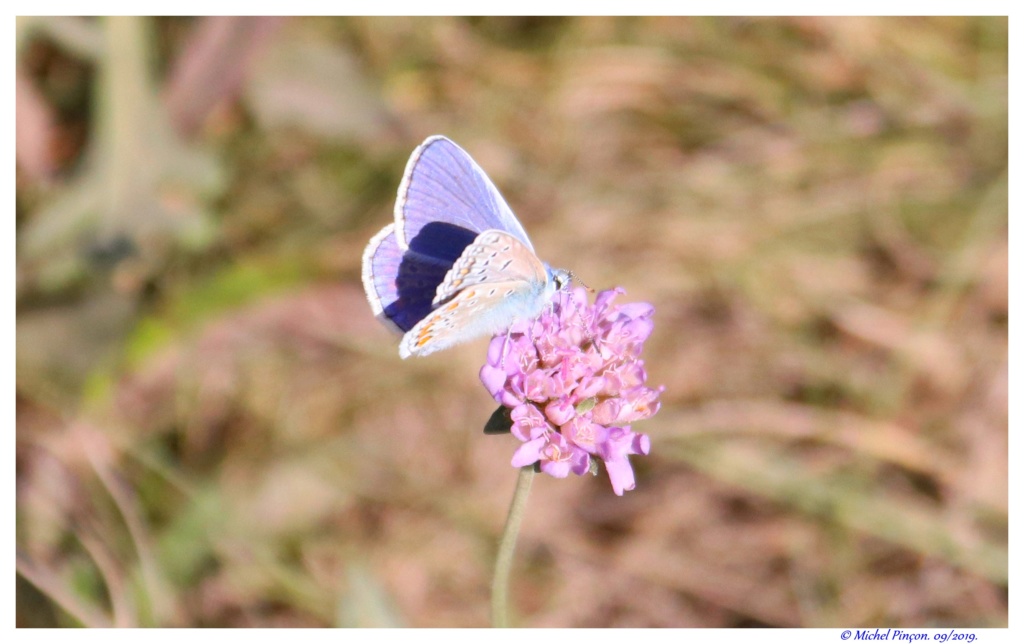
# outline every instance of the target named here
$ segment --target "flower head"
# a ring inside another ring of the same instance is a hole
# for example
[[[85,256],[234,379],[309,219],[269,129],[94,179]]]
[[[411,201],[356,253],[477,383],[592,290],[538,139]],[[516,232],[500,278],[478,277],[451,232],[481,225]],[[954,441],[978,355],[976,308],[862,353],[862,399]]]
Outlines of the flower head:
[[[651,440],[645,435],[632,432],[630,423],[652,416],[661,408],[658,398],[664,387],[653,389],[646,386],[646,373],[640,353],[653,328],[653,306],[647,303],[613,304],[613,300],[625,291],[620,288],[602,291],[590,305],[585,291],[579,288],[555,292],[551,306],[535,320],[519,322],[506,333],[492,338],[487,359],[479,378],[497,402],[511,409],[512,433],[523,443],[512,457],[512,465],[520,467],[539,462],[541,471],[560,478],[589,471],[592,457],[603,461],[616,495],[636,487],[629,454],[649,454]]]

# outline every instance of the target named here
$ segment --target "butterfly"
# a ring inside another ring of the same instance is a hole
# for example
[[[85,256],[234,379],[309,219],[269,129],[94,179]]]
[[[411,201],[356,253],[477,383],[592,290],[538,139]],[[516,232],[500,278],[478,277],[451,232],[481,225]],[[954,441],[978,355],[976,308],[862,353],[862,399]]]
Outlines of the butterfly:
[[[400,357],[424,356],[480,336],[502,333],[517,321],[537,318],[554,294],[571,282],[571,272],[553,268],[538,258],[523,228],[495,186],[469,154],[445,136],[436,135],[428,138],[412,152],[399,187],[392,222],[371,239],[363,254],[362,280],[374,316],[403,335],[399,348]]]

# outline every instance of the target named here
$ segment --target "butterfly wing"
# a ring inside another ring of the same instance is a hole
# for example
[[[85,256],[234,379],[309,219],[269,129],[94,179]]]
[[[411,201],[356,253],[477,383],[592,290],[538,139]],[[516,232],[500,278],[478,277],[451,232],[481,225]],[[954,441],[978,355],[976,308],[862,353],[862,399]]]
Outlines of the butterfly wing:
[[[414,246],[417,239],[431,224],[445,224],[476,234],[491,229],[504,231],[514,236],[532,252],[533,248],[523,228],[497,189],[484,172],[464,150],[446,137],[436,135],[426,139],[411,155],[399,190],[395,208],[396,235],[399,245],[407,248]],[[433,240],[429,250],[439,252],[452,252],[452,247]]]
[[[413,355],[423,356],[478,337],[499,332],[510,325],[516,318],[514,312],[523,307],[523,300],[531,295],[531,285],[521,281],[502,281],[465,289],[445,304],[424,318],[404,336],[399,347],[399,353],[403,359]]]
[[[515,236],[501,230],[490,230],[482,233],[468,246],[438,287],[434,303],[440,305],[406,333],[400,345],[400,355],[404,358],[414,355],[422,356],[483,335],[496,333],[507,328],[518,319],[537,316],[552,292],[546,266]]]
[[[394,231],[394,224],[389,224],[371,239],[364,251],[362,261],[362,282],[374,316],[386,323],[392,322],[389,318],[383,315],[384,309],[398,299],[397,286],[394,279],[387,276],[397,276],[403,251],[398,246]]]
[[[493,183],[466,152],[442,135],[427,138],[411,155],[396,200],[395,223],[382,229],[369,243],[363,255],[363,283],[374,315],[404,335],[400,350],[401,356],[424,355],[478,336],[503,330],[517,319],[536,316],[551,293],[548,269],[536,256],[526,233]]]
[[[447,300],[460,291],[471,286],[500,281],[521,281],[526,283],[543,285],[547,278],[546,268],[533,252],[511,234],[498,230],[488,230],[477,236],[456,261],[436,290],[433,304],[437,305]]]
[[[433,310],[433,302],[437,289],[464,248],[473,241],[474,235],[446,224],[436,223],[424,228],[413,248],[402,248],[398,241],[394,224],[388,225],[372,238],[363,254],[362,279],[367,298],[376,317],[394,330],[404,333],[408,331]]]

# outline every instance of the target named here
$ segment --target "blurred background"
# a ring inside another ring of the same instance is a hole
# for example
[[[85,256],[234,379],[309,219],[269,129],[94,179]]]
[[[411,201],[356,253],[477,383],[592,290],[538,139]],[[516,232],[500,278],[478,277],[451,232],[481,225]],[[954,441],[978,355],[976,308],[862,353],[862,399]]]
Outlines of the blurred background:
[[[481,434],[494,403],[477,379],[486,339],[422,359],[399,360],[396,340],[372,317],[360,284],[360,255],[369,238],[388,222],[407,157],[423,137],[443,132],[469,151],[500,188],[544,258],[599,289],[624,286],[627,300],[655,304],[655,330],[645,355],[651,386],[665,385],[660,414],[633,427],[652,436],[652,455],[633,459],[638,488],[616,498],[605,476],[536,480],[512,574],[515,622],[526,627],[1007,626],[1007,18],[403,18],[18,18],[17,26],[17,618],[19,626],[485,626],[495,548],[515,482],[514,437]]]

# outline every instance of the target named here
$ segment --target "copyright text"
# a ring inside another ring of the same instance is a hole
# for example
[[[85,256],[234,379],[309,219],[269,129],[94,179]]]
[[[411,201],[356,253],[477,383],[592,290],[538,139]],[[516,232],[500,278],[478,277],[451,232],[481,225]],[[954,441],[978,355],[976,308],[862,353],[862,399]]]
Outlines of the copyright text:
[[[866,629],[844,630],[840,636],[842,640],[865,641],[885,641],[904,642],[927,641],[937,642],[941,644],[949,642],[963,642],[970,644],[976,641],[976,637],[973,633],[958,631],[953,629],[931,633],[918,630],[913,631],[889,628],[891,629]]]

